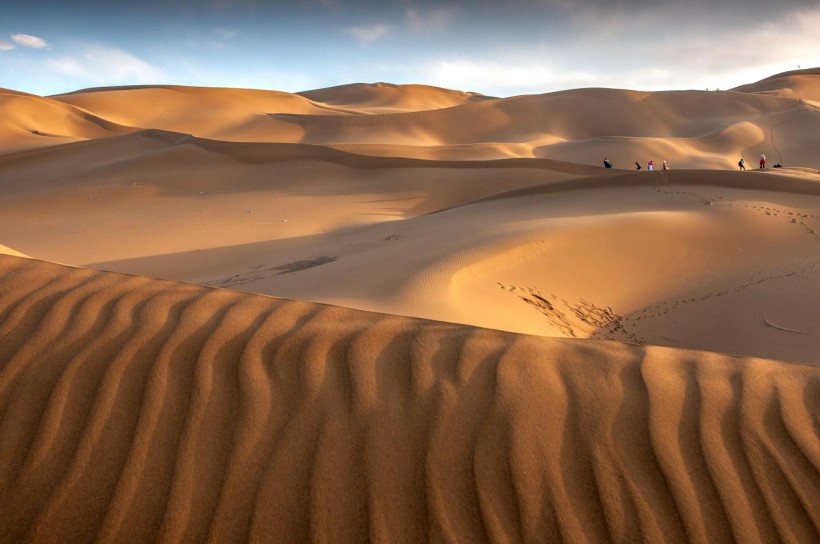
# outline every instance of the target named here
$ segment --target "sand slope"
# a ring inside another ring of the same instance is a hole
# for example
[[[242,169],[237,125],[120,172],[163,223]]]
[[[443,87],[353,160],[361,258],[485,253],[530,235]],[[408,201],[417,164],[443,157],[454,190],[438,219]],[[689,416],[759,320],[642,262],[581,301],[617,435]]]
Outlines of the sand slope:
[[[102,138],[132,132],[129,127],[120,125],[82,109],[51,99],[4,89],[0,89],[0,151],[6,152],[35,147],[51,146],[83,139]]]
[[[0,541],[122,541],[441,542],[524,541],[813,542],[820,538],[820,446],[815,418],[820,411],[820,368],[811,366],[600,342],[547,339],[274,299],[0,256],[0,519]]]
[[[126,136],[72,144],[0,157],[2,243],[34,257],[285,297],[541,335],[602,338],[820,363],[820,324],[817,314],[820,259],[820,177],[800,171],[744,172],[685,171],[626,173],[547,160],[431,161],[363,156],[308,145],[219,142],[159,131],[145,131]]]
[[[817,126],[820,121],[820,110],[798,101],[745,93],[688,91],[649,93],[603,89],[582,89],[556,93],[491,100],[440,110],[381,115],[323,116],[288,116],[284,118],[304,131],[303,142],[317,144],[391,143],[418,146],[450,146],[460,144],[500,143],[526,145],[528,150],[523,156],[535,156],[599,165],[603,157],[609,155],[619,167],[631,168],[635,160],[643,162],[654,156],[658,162],[664,158],[679,167],[698,168],[732,167],[741,155],[756,155],[761,152],[778,153],[777,160],[791,165],[820,166],[810,147],[818,145],[817,136],[801,128],[802,139],[789,138],[787,131],[794,126]]]
[[[472,92],[457,91],[424,85],[397,85],[386,83],[365,84],[357,83],[296,93],[313,101],[334,107],[341,107],[362,112],[381,113],[438,109],[461,105],[472,102],[478,102],[493,98]]]
[[[810,97],[820,93],[819,79],[811,70],[775,80],[771,84],[795,88],[794,93],[766,93],[760,86],[728,92],[681,91],[648,93],[611,89],[583,89],[501,99],[419,85],[356,84],[291,94],[272,91],[165,86],[94,89],[52,97],[53,101],[79,106],[110,122],[143,129],[152,128],[229,141],[302,143],[333,146],[359,153],[442,159],[478,159],[512,157],[538,157],[598,165],[608,155],[618,167],[631,169],[634,161],[667,160],[678,168],[732,168],[741,155],[751,160],[763,153],[788,166],[820,167],[816,150],[820,143],[820,110],[815,103],[797,100],[793,96]]]
[[[731,92],[640,92],[591,88],[501,99],[418,85],[357,84],[299,93],[163,86],[93,89],[47,98],[0,90],[0,542],[717,542],[820,541],[820,158],[820,110],[810,97],[820,90],[815,70],[783,74]],[[738,156],[753,164],[761,152],[786,169],[736,172]],[[629,171],[649,159],[670,161],[671,172]],[[53,260],[130,275],[46,263]],[[623,170],[600,168],[605,155]]]
[[[90,109],[102,116],[120,123],[145,129],[160,129],[226,140],[299,142],[302,136],[302,130],[276,120],[276,114],[346,114],[350,113],[314,104],[306,98],[289,93],[269,91],[223,88],[209,88],[178,86],[136,86],[130,87],[92,89],[51,97],[56,101]]]
[[[758,82],[737,87],[733,91],[764,94],[812,101],[814,105],[820,107],[820,68],[787,72],[768,77]]]
[[[253,292],[334,303],[352,307],[549,336],[604,338],[820,363],[820,321],[818,315],[820,272],[820,179],[750,173],[706,173],[675,171],[664,174],[626,174],[532,186],[431,214],[314,236],[296,247],[274,242],[248,245],[244,257],[235,252],[231,270],[203,267],[196,281]],[[125,270],[141,266],[139,260],[98,265]],[[211,262],[226,262],[225,250],[213,250]],[[146,260],[145,265],[160,265],[162,257]]]
[[[540,335],[608,339],[819,363],[820,323],[816,309],[820,301],[820,177],[808,171],[788,169],[763,173],[691,170],[631,173],[544,159],[453,161],[367,156],[306,144],[222,142],[151,129],[126,135],[0,156],[0,243],[37,258],[383,312]]]

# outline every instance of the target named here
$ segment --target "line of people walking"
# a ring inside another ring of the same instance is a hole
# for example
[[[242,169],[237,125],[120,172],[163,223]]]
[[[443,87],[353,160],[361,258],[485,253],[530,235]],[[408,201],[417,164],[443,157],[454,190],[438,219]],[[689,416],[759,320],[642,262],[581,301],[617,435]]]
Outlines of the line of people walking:
[[[608,158],[604,158],[604,167],[610,169],[608,168],[613,168],[613,164]],[[654,161],[650,159],[647,163],[647,170],[652,171],[654,170]],[[662,160],[662,170],[670,170],[666,160]],[[637,171],[642,169],[641,164],[636,161],[635,163]]]
[[[759,161],[759,170],[765,170],[767,162],[765,154],[761,154]],[[608,169],[615,167],[608,157],[604,157],[604,167]],[[738,163],[739,168],[742,172],[746,170],[746,161],[741,157]],[[655,165],[653,160],[649,160],[646,165],[646,168],[649,172],[654,170]],[[662,160],[662,170],[670,170],[666,160]],[[642,164],[637,161],[635,162],[636,170],[642,170]],[[781,168],[782,164],[778,163],[772,166],[775,168]]]

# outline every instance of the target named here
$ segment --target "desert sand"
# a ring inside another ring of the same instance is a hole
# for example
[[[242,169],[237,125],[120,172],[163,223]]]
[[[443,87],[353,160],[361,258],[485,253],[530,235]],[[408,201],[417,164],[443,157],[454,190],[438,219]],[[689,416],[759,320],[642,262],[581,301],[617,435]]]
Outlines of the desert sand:
[[[47,98],[0,89],[0,520],[0,542],[246,541],[623,542],[816,542],[820,534],[820,177],[820,69],[781,74],[728,91],[643,92],[592,88],[504,99],[420,85],[354,84],[299,93],[171,86],[101,87]]]

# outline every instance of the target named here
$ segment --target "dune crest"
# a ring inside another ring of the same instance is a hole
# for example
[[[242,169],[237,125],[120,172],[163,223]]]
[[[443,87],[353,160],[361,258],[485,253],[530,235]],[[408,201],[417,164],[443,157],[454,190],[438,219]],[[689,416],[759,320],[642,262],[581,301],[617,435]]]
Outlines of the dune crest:
[[[0,254],[21,257],[27,257],[29,256],[20,252],[1,244],[0,245]]]
[[[446,89],[425,85],[398,85],[383,83],[368,84],[358,83],[296,93],[313,101],[323,103],[330,106],[347,108],[366,113],[382,113],[416,111],[439,109],[494,99],[480,94]]]
[[[46,541],[58,534],[67,541],[317,541],[537,541],[812,541],[820,537],[820,518],[813,505],[820,503],[820,444],[813,420],[820,409],[820,371],[817,367],[669,349],[539,338],[262,297],[2,256],[0,260],[0,426],[0,509],[2,542]]]
[[[816,107],[820,107],[820,68],[784,72],[753,83],[744,85],[731,89],[739,92],[754,93],[798,99],[809,101]]]

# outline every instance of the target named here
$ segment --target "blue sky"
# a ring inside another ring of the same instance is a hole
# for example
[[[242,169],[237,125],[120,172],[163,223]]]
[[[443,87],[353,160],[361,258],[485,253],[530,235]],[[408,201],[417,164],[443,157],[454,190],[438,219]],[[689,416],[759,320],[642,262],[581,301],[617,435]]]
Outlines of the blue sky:
[[[782,0],[776,4],[761,0],[728,0],[716,6],[711,1],[589,0],[432,1],[426,0],[298,0],[287,2],[256,0],[28,1],[4,0],[0,8],[0,87],[46,95],[102,85],[169,84],[258,88],[293,92],[355,82],[421,83],[497,96],[538,93],[581,87],[613,87],[643,90],[727,88],[789,70],[820,66],[820,0]]]

